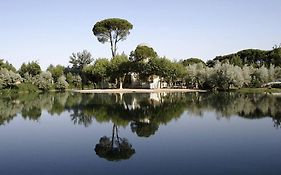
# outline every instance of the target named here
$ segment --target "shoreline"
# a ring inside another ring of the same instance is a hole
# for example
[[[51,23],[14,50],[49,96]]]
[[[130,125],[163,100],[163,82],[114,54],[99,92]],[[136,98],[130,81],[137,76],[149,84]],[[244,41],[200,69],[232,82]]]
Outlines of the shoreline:
[[[129,89],[123,88],[125,89],[101,89],[83,90],[70,90],[71,92],[86,93],[159,93],[163,92],[167,93],[176,92],[207,92],[206,90],[202,90],[186,89]]]

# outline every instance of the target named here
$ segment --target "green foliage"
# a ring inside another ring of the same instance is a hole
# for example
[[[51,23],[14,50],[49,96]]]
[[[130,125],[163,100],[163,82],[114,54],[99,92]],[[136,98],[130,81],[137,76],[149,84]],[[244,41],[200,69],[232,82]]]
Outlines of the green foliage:
[[[94,83],[95,88],[103,88],[108,87],[109,72],[110,63],[108,59],[104,58],[100,58],[95,61],[94,65],[90,65],[86,66],[83,70],[84,75],[86,76],[88,80]]]
[[[116,78],[122,77],[125,73],[129,72],[129,67],[126,67],[127,64],[125,63],[128,63],[129,59],[128,59],[127,55],[123,54],[122,55],[118,55],[111,59],[110,64],[110,73],[111,77]]]
[[[173,68],[172,67],[172,62],[168,59],[164,57],[162,58],[156,58],[150,59],[146,67],[145,66],[146,70],[144,70],[144,73],[148,75],[157,75],[166,79],[169,79],[169,77]]]
[[[229,89],[231,85],[234,85],[236,87],[241,87],[243,83],[243,78],[241,73],[242,71],[240,67],[238,67],[225,63],[227,64],[216,64],[214,68],[214,72],[211,76],[212,79],[218,89]]]
[[[32,81],[39,89],[44,91],[49,90],[52,86],[53,81],[52,76],[52,74],[51,73],[47,71],[48,72],[43,72],[38,75],[37,75],[34,77],[33,77]]]
[[[94,76],[97,81],[101,81],[108,77],[108,71],[110,64],[109,60],[105,58],[100,58],[95,61],[94,65],[90,65],[84,68],[83,71],[84,72],[93,76]]]
[[[135,50],[131,52],[130,57],[129,56],[130,61],[136,61],[134,62],[141,61],[149,61],[146,59],[153,58],[157,57],[157,53],[155,52],[153,48],[143,45],[138,45],[136,49]]]
[[[191,58],[187,59],[180,61],[185,67],[190,65],[197,64],[202,63],[200,64],[205,65],[205,62],[202,60],[198,58]]]
[[[73,78],[72,84],[76,87],[81,87],[82,82],[82,78],[78,75],[74,75]]]
[[[74,73],[79,74],[82,79],[82,89],[84,89],[84,84],[86,84],[87,77],[85,77],[85,76],[82,70],[83,70],[83,68],[90,64],[93,60],[91,53],[86,50],[81,51],[83,52],[74,53],[73,52],[71,57],[70,55],[70,61],[68,62],[72,64],[72,70],[70,70]]]
[[[187,86],[187,87],[192,88],[203,88],[203,84],[206,80],[206,70],[207,72],[205,65],[201,63],[197,63],[199,64],[191,64],[188,66],[186,68],[187,73],[185,79]]]
[[[62,76],[64,73],[65,67],[60,65],[54,66],[52,64],[47,68],[47,72],[48,70],[52,75],[53,78],[56,83],[58,79],[58,78]]]
[[[269,74],[268,73],[268,69],[263,66],[260,68],[258,68],[254,69],[253,74],[250,76],[252,76],[252,80],[251,81],[252,87],[261,87],[261,85],[268,82],[268,78]]]
[[[79,75],[73,75],[73,74],[69,72],[70,73],[67,73],[66,77],[66,81],[68,82],[70,86],[75,86],[73,87],[79,88],[81,87],[82,79]]]
[[[192,88],[219,89],[223,90],[235,88],[250,87],[262,87],[267,86],[269,82],[277,82],[281,80],[281,46],[275,46],[272,50],[266,51],[255,49],[249,49],[240,51],[236,53],[223,56],[219,56],[212,60],[207,61],[206,64],[200,59],[196,58],[192,58],[176,62],[166,58],[159,58],[153,48],[145,45],[138,45],[135,50],[131,52],[130,58],[124,54],[119,55],[114,52],[114,56],[111,60],[105,59],[97,59],[93,65],[89,64],[93,61],[91,54],[86,50],[77,53],[73,53],[69,61],[73,66],[66,68],[60,65],[55,66],[50,65],[47,70],[49,73],[41,73],[40,65],[35,61],[22,64],[19,70],[19,74],[14,73],[15,69],[9,62],[0,59],[0,67],[1,71],[0,80],[0,89],[7,89],[9,91],[17,89],[21,91],[28,91],[29,85],[32,92],[38,89],[47,90],[53,87],[65,89],[67,83],[72,87],[80,88],[87,84],[88,88],[97,87],[115,87],[119,84],[121,89],[123,83],[129,87],[131,81],[137,85],[135,86],[152,83],[159,85],[164,82],[169,87],[173,87],[178,86]],[[120,19],[114,18],[101,21],[94,26],[93,31],[101,42],[116,41],[113,46],[119,41],[125,39],[132,27],[128,21]],[[66,72],[66,80],[58,82],[59,77],[65,76]]]
[[[147,76],[156,75],[162,78],[166,81],[172,83],[174,83],[185,76],[186,74],[186,70],[184,66],[181,63],[173,62],[168,59],[164,57],[162,58],[156,58],[150,59],[146,66],[144,66],[145,69],[141,72],[141,76]]]
[[[18,92],[35,92],[39,90],[39,88],[35,85],[31,83],[22,83],[18,85]]]
[[[240,57],[241,56],[235,55],[229,60],[229,63],[234,65],[237,66],[242,67],[243,65],[243,63]]]
[[[217,89],[224,90],[232,88],[251,87],[260,87],[264,84],[270,82],[276,81],[280,81],[281,73],[281,68],[272,66],[268,70],[264,65],[259,68],[255,68],[251,66],[243,66],[242,68],[238,66],[234,66],[233,64],[229,64],[228,62],[224,63],[217,62],[213,67],[204,67],[200,64],[196,64],[188,66],[187,67],[186,83],[189,88],[196,88]]]
[[[0,69],[4,69],[4,68],[8,70],[10,70],[14,72],[16,72],[16,68],[11,64],[7,61],[5,63],[3,59],[0,59]]]
[[[84,75],[88,78],[87,79],[93,82],[97,85],[101,87],[102,88],[107,87],[110,85],[108,83],[112,80],[116,80],[115,82],[117,85],[117,80],[121,81],[121,84],[124,80],[124,76],[129,72],[130,72],[130,66],[127,55],[123,54],[116,56],[109,61],[108,59],[104,58],[97,59],[93,65],[89,65],[84,68],[83,71]]]
[[[217,61],[213,60],[209,60],[206,62],[206,66],[209,67],[214,67]]]
[[[117,43],[126,39],[126,37],[130,34],[130,30],[134,27],[133,26],[131,23],[124,19],[116,18],[110,18],[98,22],[95,24],[92,30],[94,35],[97,37],[98,41],[102,43],[109,42],[110,42],[111,46],[112,57],[113,59],[116,55],[117,47]]]
[[[274,47],[273,50],[266,51],[257,49],[248,49],[240,51],[236,53],[222,56],[218,56],[213,60],[217,60],[224,63],[227,61],[231,64],[236,65],[242,67],[243,65],[247,65],[255,67],[259,67],[264,66],[268,68],[269,68],[272,63],[275,66],[281,66],[281,48],[279,47]]]
[[[81,51],[83,52],[72,53],[71,57],[70,55],[70,61],[68,62],[72,64],[72,69],[76,70],[76,72],[77,70],[79,74],[80,73],[84,67],[92,62],[93,60],[91,53],[86,50]]]
[[[19,84],[21,83],[22,79],[19,74],[16,73],[11,70],[7,70],[6,68],[1,68],[0,71],[0,89],[10,88],[14,88],[15,87]]]
[[[187,73],[187,72],[186,68],[182,64],[178,62],[174,62],[173,65],[174,70],[173,73],[173,78],[172,76],[173,80],[174,80],[176,81],[181,79],[185,77]]]
[[[112,79],[119,79],[119,88],[122,88],[122,85],[124,81],[125,77],[126,74],[130,72],[131,68],[130,65],[131,65],[129,61],[128,56],[124,54],[120,54],[122,55],[118,55],[111,59],[110,64],[109,70],[109,74]]]
[[[62,91],[68,88],[69,85],[66,80],[66,77],[62,75],[63,76],[60,76],[55,84],[55,88]]]
[[[38,62],[37,61],[34,61],[30,62],[26,63],[28,64],[23,63],[20,68],[18,72],[23,78],[25,74],[27,74],[33,77],[34,76],[35,76],[41,73],[41,68]]]

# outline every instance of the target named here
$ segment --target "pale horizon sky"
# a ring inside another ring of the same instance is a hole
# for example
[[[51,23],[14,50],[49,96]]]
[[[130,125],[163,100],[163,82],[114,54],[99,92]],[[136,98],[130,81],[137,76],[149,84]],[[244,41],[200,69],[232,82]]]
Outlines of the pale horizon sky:
[[[0,59],[4,59],[10,62],[18,69],[23,62],[37,60],[44,70],[50,64],[67,66],[71,53],[86,50],[90,51],[94,58],[106,57],[111,58],[110,43],[100,44],[92,33],[92,27],[97,21],[114,17],[126,19],[132,23],[134,27],[127,39],[118,45],[118,52],[129,54],[139,43],[146,43],[153,47],[160,56],[165,56],[173,60],[186,59],[192,57],[198,57],[205,61],[212,59],[216,56],[233,53],[243,49],[251,48],[269,50],[276,44],[281,44],[281,0],[275,0],[153,0],[144,0],[140,1],[118,0],[97,1],[91,0],[48,0],[44,1],[32,0],[2,0],[0,4]]]

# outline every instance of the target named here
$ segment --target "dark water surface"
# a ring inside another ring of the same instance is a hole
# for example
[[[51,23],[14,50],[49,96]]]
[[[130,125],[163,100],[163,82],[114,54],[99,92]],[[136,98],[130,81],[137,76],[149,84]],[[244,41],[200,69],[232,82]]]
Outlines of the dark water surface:
[[[1,96],[0,101],[0,175],[78,175],[97,174],[101,175],[118,174],[146,175],[155,174],[167,175],[186,174],[281,174],[281,96],[268,95],[264,94],[212,93],[129,94],[104,94],[50,93],[48,94],[25,94],[10,96]]]

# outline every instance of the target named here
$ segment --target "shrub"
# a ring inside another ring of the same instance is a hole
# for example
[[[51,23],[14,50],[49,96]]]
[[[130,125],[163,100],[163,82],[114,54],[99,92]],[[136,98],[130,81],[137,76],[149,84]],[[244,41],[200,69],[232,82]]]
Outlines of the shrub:
[[[59,90],[64,90],[69,86],[66,80],[65,76],[60,76],[55,84],[55,88]]]
[[[8,70],[5,68],[1,69],[0,70],[0,89],[10,88],[14,88],[15,87],[19,84],[21,83],[22,79],[20,75],[10,70]]]
[[[18,85],[18,91],[21,92],[35,92],[39,90],[37,86],[31,83],[22,83]]]
[[[34,80],[32,81],[39,89],[44,91],[48,90],[52,87],[53,79],[51,73],[47,71],[48,72],[43,72],[38,75],[37,75],[31,79]]]

